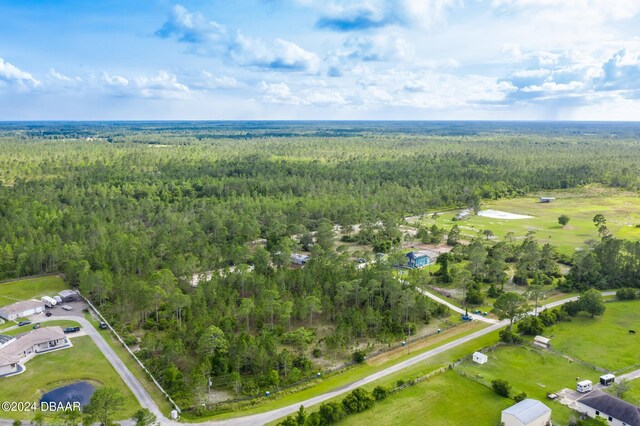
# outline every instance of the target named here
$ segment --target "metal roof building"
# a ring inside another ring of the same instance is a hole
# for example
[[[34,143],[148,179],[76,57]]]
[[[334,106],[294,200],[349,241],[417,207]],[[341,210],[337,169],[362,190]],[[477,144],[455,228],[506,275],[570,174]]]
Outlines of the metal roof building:
[[[537,400],[527,398],[520,402],[502,411],[501,422],[506,426],[545,426],[550,422],[551,416],[551,409],[541,402]]]

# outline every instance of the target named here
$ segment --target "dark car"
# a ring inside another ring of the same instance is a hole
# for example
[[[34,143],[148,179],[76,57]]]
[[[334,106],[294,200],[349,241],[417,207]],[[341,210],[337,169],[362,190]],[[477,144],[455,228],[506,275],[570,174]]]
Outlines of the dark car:
[[[68,327],[63,330],[65,334],[66,333],[73,333],[78,332],[80,331],[80,327],[78,326],[74,327]]]
[[[107,324],[101,321],[99,324],[99,328],[103,330],[106,330],[108,328]]]
[[[50,312],[46,312],[45,315],[47,317],[51,317],[52,315],[52,313]]]
[[[31,321],[27,321],[29,320],[25,321],[20,321],[18,324],[18,326],[23,326],[31,324]]]

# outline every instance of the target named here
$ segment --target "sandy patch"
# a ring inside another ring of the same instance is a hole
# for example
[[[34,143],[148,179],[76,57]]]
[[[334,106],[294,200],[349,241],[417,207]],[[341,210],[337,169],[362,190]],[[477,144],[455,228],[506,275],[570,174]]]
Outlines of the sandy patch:
[[[497,219],[515,220],[518,219],[526,219],[533,218],[533,216],[515,214],[496,210],[483,210],[478,213],[479,216]]]

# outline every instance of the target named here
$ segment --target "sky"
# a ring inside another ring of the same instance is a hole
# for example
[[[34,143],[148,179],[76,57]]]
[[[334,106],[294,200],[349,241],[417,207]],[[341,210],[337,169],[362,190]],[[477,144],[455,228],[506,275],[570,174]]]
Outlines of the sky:
[[[25,120],[627,120],[640,120],[640,0],[180,0],[0,0],[0,121]]]

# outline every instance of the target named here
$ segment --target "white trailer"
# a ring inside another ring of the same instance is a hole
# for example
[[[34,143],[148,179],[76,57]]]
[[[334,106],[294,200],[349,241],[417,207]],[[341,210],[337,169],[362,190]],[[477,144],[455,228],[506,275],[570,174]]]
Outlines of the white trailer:
[[[579,382],[578,382],[576,386],[576,390],[581,393],[585,393],[589,392],[593,389],[593,385],[592,381],[588,380],[584,380]]]
[[[43,296],[41,299],[41,300],[45,305],[46,307],[50,308],[54,307],[57,303],[57,302],[54,298],[47,296]]]

